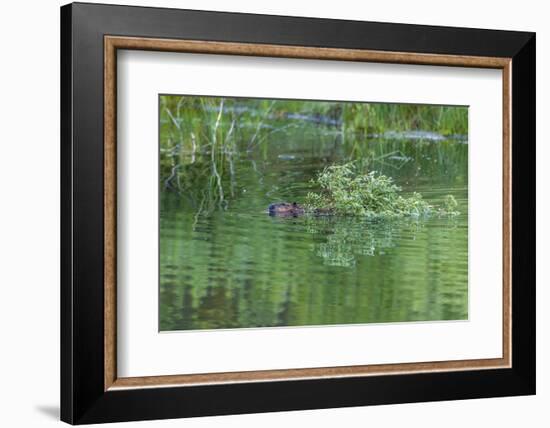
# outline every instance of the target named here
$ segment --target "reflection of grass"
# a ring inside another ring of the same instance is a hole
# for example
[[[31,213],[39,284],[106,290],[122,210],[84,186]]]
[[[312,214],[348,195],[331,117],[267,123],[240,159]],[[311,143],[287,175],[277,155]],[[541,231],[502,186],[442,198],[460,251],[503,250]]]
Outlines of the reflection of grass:
[[[444,206],[436,209],[425,201],[420,194],[415,192],[410,197],[405,197],[400,194],[401,188],[395,184],[392,178],[372,171],[366,173],[364,166],[352,161],[342,165],[333,165],[325,168],[316,178],[315,184],[320,188],[320,192],[311,192],[307,195],[306,206],[310,211],[328,213],[338,215],[351,215],[369,218],[394,218],[408,216],[415,217],[432,214],[436,212],[443,215],[456,215],[457,202],[452,195],[447,195]]]
[[[438,211],[442,214],[445,215],[457,215],[460,213],[457,211],[458,203],[454,197],[454,196],[449,194],[444,197],[442,208],[441,206]]]

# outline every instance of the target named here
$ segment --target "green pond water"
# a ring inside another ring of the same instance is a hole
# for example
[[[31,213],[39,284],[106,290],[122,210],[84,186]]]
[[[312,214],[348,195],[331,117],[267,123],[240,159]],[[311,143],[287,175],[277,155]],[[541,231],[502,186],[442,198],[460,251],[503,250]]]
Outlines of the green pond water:
[[[223,176],[225,192],[220,208],[207,215],[197,215],[209,181],[211,156],[207,153],[189,155],[181,171],[184,191],[167,190],[163,179],[160,184],[160,330],[214,329],[451,320],[462,320],[468,318],[468,236],[467,175],[468,144],[455,140],[435,140],[411,135],[369,138],[361,141],[361,152],[357,152],[357,145],[336,135],[297,131],[272,136],[262,150],[251,150],[232,155],[229,169]],[[369,152],[373,158],[372,168],[394,178],[405,192],[419,191],[429,203],[438,204],[446,194],[452,194],[459,203],[460,216],[453,217],[410,218],[386,221],[367,221],[361,218],[304,216],[293,218],[270,217],[265,211],[269,204],[282,201],[302,202],[308,191],[316,190],[310,181],[324,166],[360,157]]]

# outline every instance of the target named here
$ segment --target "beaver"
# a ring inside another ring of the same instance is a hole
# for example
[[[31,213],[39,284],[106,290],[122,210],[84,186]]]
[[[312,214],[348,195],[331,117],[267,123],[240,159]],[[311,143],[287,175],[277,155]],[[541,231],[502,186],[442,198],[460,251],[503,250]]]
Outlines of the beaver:
[[[296,217],[305,213],[305,209],[300,205],[295,202],[291,203],[285,202],[270,204],[268,208],[268,212],[270,216],[295,217]]]

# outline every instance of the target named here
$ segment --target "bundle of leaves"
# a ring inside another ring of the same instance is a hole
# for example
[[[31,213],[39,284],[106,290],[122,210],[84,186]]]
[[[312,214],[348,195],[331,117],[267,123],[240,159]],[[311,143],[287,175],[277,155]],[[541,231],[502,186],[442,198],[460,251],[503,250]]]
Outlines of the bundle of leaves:
[[[423,216],[435,213],[456,215],[456,200],[450,195],[446,198],[446,206],[437,209],[423,200],[422,195],[415,192],[407,197],[400,194],[402,189],[394,183],[393,179],[374,171],[366,172],[354,162],[326,167],[313,182],[320,189],[318,193],[310,192],[306,198],[306,208],[312,212],[343,215],[363,216],[369,218],[395,218],[407,216]]]

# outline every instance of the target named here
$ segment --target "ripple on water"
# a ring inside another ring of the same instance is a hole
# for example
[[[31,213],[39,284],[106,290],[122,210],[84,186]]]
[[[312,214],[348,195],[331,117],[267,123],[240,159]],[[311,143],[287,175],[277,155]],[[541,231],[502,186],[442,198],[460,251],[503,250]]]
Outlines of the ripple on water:
[[[331,153],[319,154],[313,141],[309,152],[298,153],[282,146],[277,154],[292,154],[293,159],[272,157],[264,161],[257,159],[253,170],[249,159],[238,165],[235,194],[240,196],[229,201],[227,210],[207,216],[196,216],[196,207],[178,202],[161,204],[160,247],[160,285],[161,329],[168,330],[290,325],[288,326],[468,319],[468,228],[467,167],[451,173],[436,166],[437,148],[431,142],[427,149],[430,159],[408,160],[400,170],[390,169],[387,174],[394,174],[405,192],[420,191],[430,203],[438,204],[446,194],[453,194],[459,203],[460,216],[456,218],[403,219],[394,221],[374,222],[355,218],[319,217],[280,218],[267,216],[266,209],[271,202],[302,200],[311,188],[309,181],[327,160],[336,162]],[[456,152],[466,160],[467,145]]]

